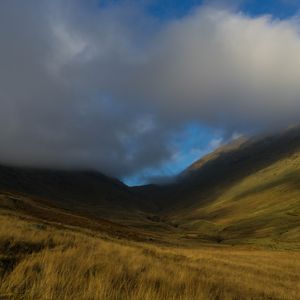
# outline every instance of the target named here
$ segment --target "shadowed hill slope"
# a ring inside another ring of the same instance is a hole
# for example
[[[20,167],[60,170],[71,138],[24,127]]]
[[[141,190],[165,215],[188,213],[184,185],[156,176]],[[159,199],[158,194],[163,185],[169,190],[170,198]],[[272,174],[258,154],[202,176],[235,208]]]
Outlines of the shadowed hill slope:
[[[63,171],[39,169],[17,168],[0,166],[0,191],[3,192],[17,193],[27,197],[45,201],[61,208],[67,209],[74,212],[87,213],[95,217],[104,217],[110,220],[121,218],[124,222],[128,218],[138,218],[142,217],[144,211],[151,211],[156,208],[150,203],[143,201],[127,186],[116,179],[110,178],[98,172],[76,171]]]

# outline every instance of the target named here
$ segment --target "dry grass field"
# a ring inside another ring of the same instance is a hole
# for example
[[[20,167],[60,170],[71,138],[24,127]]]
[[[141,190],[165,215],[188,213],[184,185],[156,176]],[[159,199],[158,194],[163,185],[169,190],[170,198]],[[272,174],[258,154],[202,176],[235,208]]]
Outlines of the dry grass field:
[[[172,245],[159,245],[134,242],[109,237],[96,232],[64,226],[60,224],[41,223],[37,220],[20,218],[21,217],[0,213],[0,249],[1,253],[0,268],[1,281],[0,288],[0,299],[121,299],[141,299],[145,300],[168,299],[280,299],[293,300],[300,299],[300,252],[280,251],[219,246],[194,246],[187,247]]]

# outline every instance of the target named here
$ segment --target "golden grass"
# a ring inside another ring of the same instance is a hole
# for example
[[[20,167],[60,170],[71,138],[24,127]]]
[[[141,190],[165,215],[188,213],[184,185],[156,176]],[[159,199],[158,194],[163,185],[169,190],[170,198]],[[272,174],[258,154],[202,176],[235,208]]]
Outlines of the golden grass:
[[[224,242],[230,244],[252,243],[257,244],[259,243],[273,247],[296,249],[300,250],[300,154],[295,154],[277,161],[269,166],[255,172],[253,172],[237,181],[233,181],[216,197],[207,201],[202,201],[206,198],[201,198],[201,194],[197,193],[194,205],[171,216],[172,221],[178,224],[184,229],[185,233],[190,232],[205,236],[209,239],[218,238]]]
[[[83,232],[26,221],[13,216],[0,215],[0,248],[1,252],[0,267],[1,271],[0,296],[10,299],[119,299],[147,300],[166,299],[183,299],[187,300],[200,299],[299,299],[300,291],[300,252],[241,249],[243,248],[203,246],[196,249],[171,246],[160,246],[109,239],[92,232]]]

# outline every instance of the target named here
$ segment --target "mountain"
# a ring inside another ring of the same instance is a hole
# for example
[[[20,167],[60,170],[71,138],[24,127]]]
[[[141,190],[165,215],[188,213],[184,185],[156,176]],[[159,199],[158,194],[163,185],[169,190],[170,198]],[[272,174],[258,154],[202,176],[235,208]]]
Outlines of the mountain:
[[[228,244],[259,244],[271,246],[280,245],[286,247],[300,247],[300,129],[295,127],[280,133],[250,138],[240,138],[220,148],[197,161],[180,174],[173,183],[164,185],[152,185],[130,188],[118,180],[93,171],[67,171],[21,168],[0,166],[0,208],[52,221],[68,222],[71,226],[79,226],[123,233],[128,237],[132,231],[135,238],[144,236],[165,241],[170,241],[200,243],[204,242]]]
[[[108,177],[98,172],[86,171],[73,171],[38,169],[20,168],[16,167],[0,166],[0,197],[5,198],[5,203],[11,207],[25,210],[30,213],[35,210],[36,207],[45,206],[58,209],[62,209],[77,215],[80,214],[88,218],[104,219],[125,225],[126,223],[140,220],[145,222],[145,212],[151,212],[154,208],[152,204],[143,201],[127,186],[118,180],[113,178]],[[0,204],[3,207],[3,200]]]
[[[284,243],[291,245],[300,242],[300,129],[295,127],[286,131],[276,134],[239,140],[232,144],[221,147],[211,154],[197,161],[181,174],[176,183],[164,188],[164,195],[160,201],[164,217],[170,222],[175,224],[190,237],[201,239],[213,239],[218,242],[233,243],[265,243],[269,244]]]
[[[117,180],[96,172],[78,171],[66,171],[0,167],[0,298],[7,299],[217,299],[274,299],[290,300],[299,298],[300,238],[300,130],[293,129],[279,134],[238,140],[220,148],[196,162],[179,175],[176,181],[167,185],[153,185],[131,188]]]

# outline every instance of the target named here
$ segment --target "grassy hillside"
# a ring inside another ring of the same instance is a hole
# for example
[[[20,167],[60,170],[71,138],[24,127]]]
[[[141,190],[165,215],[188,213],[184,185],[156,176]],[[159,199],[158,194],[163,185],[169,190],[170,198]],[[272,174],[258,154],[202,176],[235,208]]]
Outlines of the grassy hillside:
[[[56,171],[0,167],[0,206],[7,207],[30,215],[57,221],[62,219],[70,225],[81,226],[95,229],[119,232],[135,237],[165,241],[176,240],[180,243],[196,243],[249,244],[280,248],[299,249],[300,245],[300,128],[294,128],[278,134],[250,139],[241,139],[220,148],[195,163],[179,176],[177,182],[164,186],[151,185],[137,188],[130,188],[119,181],[94,172]],[[110,225],[113,229],[107,230]]]
[[[37,219],[23,218],[0,211],[0,299],[126,299],[143,299],[147,300],[166,299],[198,300],[205,299],[297,299],[300,292],[300,253],[289,251],[252,250],[248,248],[216,246],[203,246],[199,248],[170,246],[132,242],[122,239],[117,239],[91,230],[54,223],[48,223]]]
[[[227,243],[231,244],[242,243],[262,244],[274,247],[283,246],[289,248],[300,248],[300,132],[297,128],[274,136],[252,139],[239,143],[234,147],[221,148],[209,156],[197,162],[186,171],[178,184],[170,187],[166,197],[175,202],[175,207],[171,208],[165,207],[165,213],[168,217],[170,222],[176,223],[189,238],[214,240],[220,243]]]
[[[69,210],[79,213],[85,213],[92,217],[103,218],[110,220],[119,221],[124,224],[133,220],[138,220],[145,221],[144,212],[150,212],[155,210],[155,205],[150,201],[143,201],[137,196],[133,190],[118,180],[113,178],[108,177],[100,173],[91,171],[80,171],[72,170],[68,171],[60,170],[34,169],[13,167],[0,166],[0,192],[22,195],[25,198],[34,199]]]

